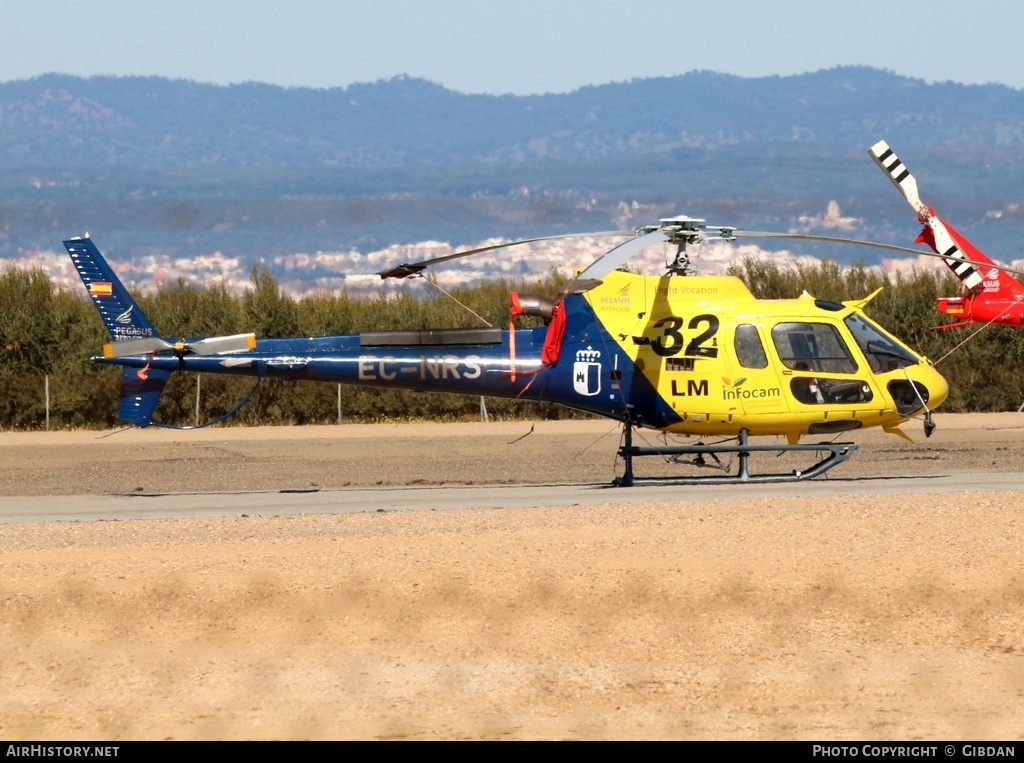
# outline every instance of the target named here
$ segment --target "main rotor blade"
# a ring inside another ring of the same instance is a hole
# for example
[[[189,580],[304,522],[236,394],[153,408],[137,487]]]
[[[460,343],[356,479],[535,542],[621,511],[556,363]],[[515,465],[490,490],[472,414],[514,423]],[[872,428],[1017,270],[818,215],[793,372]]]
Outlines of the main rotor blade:
[[[984,278],[973,261],[968,260],[943,222],[932,209],[922,202],[919,196],[917,183],[914,177],[887,143],[883,139],[867,150],[870,156],[886,174],[918,214],[919,220],[931,229],[935,249],[945,261],[947,265],[969,290],[983,284]]]
[[[977,267],[993,267],[988,263],[980,263],[968,259],[956,242],[944,223],[938,216],[933,214],[924,222],[932,231],[935,248],[947,265],[962,282],[967,289],[975,288],[983,283],[984,277]]]
[[[565,293],[578,293],[586,291],[598,285],[605,276],[620,266],[633,256],[644,249],[657,243],[667,241],[669,238],[663,230],[657,230],[652,232],[639,236],[612,249],[579,273],[565,288]]]
[[[874,161],[887,175],[896,187],[920,216],[923,221],[932,216],[929,208],[921,201],[916,180],[886,142],[882,139],[867,151]]]
[[[842,243],[903,252],[936,256],[934,252],[920,250],[904,246],[887,244],[856,239],[819,235],[790,233],[786,232],[754,231],[748,231],[734,228],[731,234],[737,238],[783,238]]]
[[[412,263],[405,263],[377,273],[382,279],[393,278],[403,278],[418,274],[428,267],[444,262],[498,249],[542,241],[570,238],[618,236],[635,236],[635,231],[612,231],[577,233],[564,234],[536,237],[471,249]]]
[[[873,248],[890,250],[943,259],[948,265],[950,261],[949,255],[927,250],[855,239],[817,235],[775,232],[749,231],[736,229],[732,232],[735,237],[758,238],[786,238],[840,243],[858,245]],[[992,268],[1006,272],[1016,276],[1024,276],[1024,272],[1013,268],[988,262],[983,262],[969,259],[961,254],[953,261],[981,268]],[[947,230],[942,225],[942,230],[948,238],[949,244],[956,248]],[[938,221],[937,217],[932,219]]]

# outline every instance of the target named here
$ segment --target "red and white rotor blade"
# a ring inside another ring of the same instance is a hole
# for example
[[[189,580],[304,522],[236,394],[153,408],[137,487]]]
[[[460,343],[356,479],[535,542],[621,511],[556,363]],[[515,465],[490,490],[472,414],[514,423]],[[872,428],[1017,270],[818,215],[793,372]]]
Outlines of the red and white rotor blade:
[[[925,235],[919,240],[924,240],[943,258],[947,265],[964,284],[967,289],[972,289],[983,284],[984,277],[975,265],[967,258],[942,220],[935,214],[933,210],[921,201],[916,180],[885,140],[877,142],[867,152],[889,178],[918,214],[919,220],[931,230],[930,242]]]
[[[933,215],[924,223],[931,229],[934,242],[934,250],[943,257],[946,264],[962,282],[967,289],[973,289],[983,284],[984,277],[974,262],[966,256],[943,221],[937,215]]]
[[[899,158],[883,139],[871,147],[868,152],[871,157],[886,174],[897,188],[919,215],[923,223],[932,214],[928,207],[921,201],[916,180]]]

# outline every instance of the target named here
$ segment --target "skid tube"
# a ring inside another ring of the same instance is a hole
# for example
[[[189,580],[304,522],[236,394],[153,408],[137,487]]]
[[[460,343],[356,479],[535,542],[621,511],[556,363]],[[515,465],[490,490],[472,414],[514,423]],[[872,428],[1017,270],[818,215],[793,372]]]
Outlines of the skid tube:
[[[640,483],[683,484],[731,484],[799,481],[816,477],[850,458],[857,449],[856,443],[831,443],[784,445],[748,445],[748,429],[740,429],[737,445],[632,446],[632,425],[627,421],[624,425],[625,442],[619,449],[619,454],[625,461],[625,473],[613,481],[614,486],[627,487]],[[634,476],[632,459],[639,456],[716,455],[724,453],[737,453],[739,460],[738,473],[719,476],[691,477],[638,478]],[[749,473],[748,458],[752,452],[775,452],[816,451],[829,450],[829,455],[805,470],[795,470],[788,473],[753,475]]]

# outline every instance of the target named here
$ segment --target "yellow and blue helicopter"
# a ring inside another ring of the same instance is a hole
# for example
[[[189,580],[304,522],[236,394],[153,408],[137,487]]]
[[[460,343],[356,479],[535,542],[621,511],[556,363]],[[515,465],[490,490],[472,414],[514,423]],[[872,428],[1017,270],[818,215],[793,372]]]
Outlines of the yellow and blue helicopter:
[[[112,338],[95,361],[123,366],[119,417],[132,425],[148,427],[166,382],[174,371],[224,374],[547,401],[622,422],[624,438],[619,450],[626,467],[616,484],[634,484],[634,456],[692,457],[695,464],[719,466],[721,474],[672,479],[679,483],[791,481],[815,477],[849,458],[858,446],[848,442],[801,443],[804,435],[828,436],[874,426],[906,437],[897,428],[910,418],[924,415],[926,435],[934,428],[930,412],[948,396],[947,383],[929,362],[867,317],[863,309],[873,296],[841,303],[819,300],[805,293],[796,299],[758,300],[736,276],[695,276],[687,248],[712,236],[729,241],[744,233],[728,226],[709,226],[697,218],[673,217],[629,233],[629,238],[574,276],[558,301],[511,293],[511,316],[539,316],[544,326],[386,331],[322,337],[256,338],[253,334],[175,339],[159,335],[88,236],[63,242]],[[825,456],[807,468],[784,473],[752,474],[747,459],[756,452],[814,451]],[[621,268],[632,257],[658,241],[676,245],[676,256],[662,275],[636,275]],[[697,437],[699,442],[679,445],[633,445],[635,427]],[[399,266],[380,273],[382,278],[412,276],[435,264],[497,248],[491,246]],[[718,458],[724,454],[739,458],[736,473]],[[750,444],[749,437],[775,436],[775,444]]]

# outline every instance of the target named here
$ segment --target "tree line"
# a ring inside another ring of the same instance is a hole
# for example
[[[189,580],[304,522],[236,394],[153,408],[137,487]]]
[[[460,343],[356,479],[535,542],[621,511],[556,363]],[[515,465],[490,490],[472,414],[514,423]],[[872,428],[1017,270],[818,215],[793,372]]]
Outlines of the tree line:
[[[869,315],[910,346],[936,362],[950,384],[950,397],[941,409],[948,412],[1016,410],[1024,400],[1024,331],[996,325],[939,331],[933,328],[942,318],[935,309],[935,297],[956,294],[958,283],[951,274],[929,270],[891,276],[861,265],[846,268],[828,260],[813,266],[782,267],[754,259],[731,267],[758,298],[793,298],[806,290],[817,298],[838,301],[863,298],[881,286],[883,292],[866,307]],[[76,290],[57,289],[43,272],[11,269],[0,275],[0,427],[7,430],[40,429],[47,425],[47,390],[50,428],[105,428],[116,427],[121,368],[92,363],[91,358],[109,338],[92,304]],[[390,329],[454,328],[475,320],[458,303],[442,295],[420,298],[405,292],[391,297],[356,297],[343,292],[294,298],[282,292],[273,276],[259,265],[252,270],[250,287],[239,297],[216,284],[200,289],[181,281],[136,299],[164,336],[196,336],[255,332],[257,337],[310,336]],[[341,389],[341,417],[346,422],[467,419],[480,417],[480,399],[466,395],[427,394],[346,386]],[[322,424],[338,422],[338,389],[334,384],[264,380],[248,405],[229,421],[235,424]],[[557,297],[565,279],[554,272],[533,283],[502,281],[454,290],[450,295],[495,326],[507,325],[510,289]],[[233,409],[252,387],[254,380],[205,374],[201,380],[199,420],[213,420]],[[153,420],[186,426],[196,421],[196,382],[193,374],[172,374]],[[487,398],[486,409],[495,418],[555,418],[579,415],[556,405]]]

